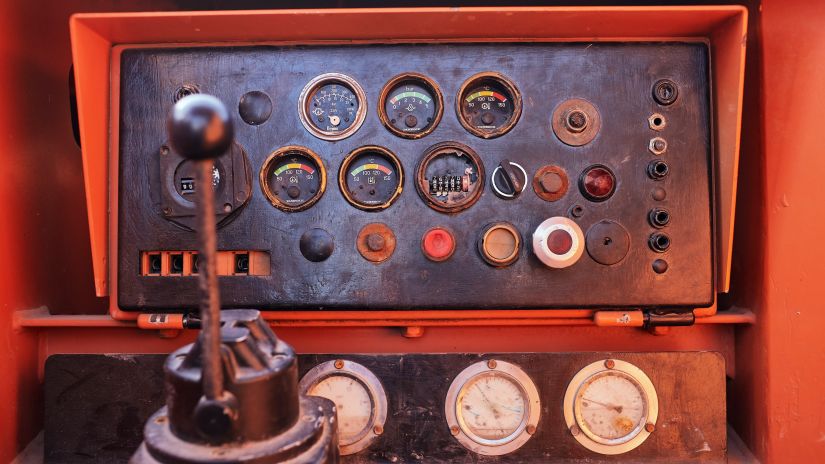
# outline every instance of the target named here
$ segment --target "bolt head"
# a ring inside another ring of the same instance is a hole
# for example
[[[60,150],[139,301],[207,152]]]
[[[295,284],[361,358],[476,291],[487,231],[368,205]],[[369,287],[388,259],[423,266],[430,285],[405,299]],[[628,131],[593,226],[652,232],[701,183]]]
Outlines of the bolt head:
[[[587,114],[582,110],[574,108],[567,112],[564,119],[564,123],[567,130],[574,133],[578,133],[582,132],[587,128],[589,121]]]
[[[342,369],[344,366],[344,361],[339,359],[334,362],[334,367],[337,369]]]
[[[648,119],[650,129],[655,131],[659,131],[663,130],[666,126],[666,120],[663,115],[658,113],[653,113]]]
[[[655,137],[650,139],[648,148],[650,152],[656,155],[660,155],[664,153],[667,149],[667,142],[664,138],[660,137]]]
[[[381,235],[377,233],[371,233],[366,238],[366,242],[367,246],[371,251],[376,252],[383,250],[385,246],[385,238]]]

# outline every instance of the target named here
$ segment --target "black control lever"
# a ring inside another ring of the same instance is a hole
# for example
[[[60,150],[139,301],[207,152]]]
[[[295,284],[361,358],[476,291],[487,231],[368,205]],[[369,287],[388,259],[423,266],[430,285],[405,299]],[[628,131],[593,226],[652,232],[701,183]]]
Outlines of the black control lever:
[[[510,189],[514,194],[516,196],[522,192],[524,185],[514,170],[511,162],[507,159],[503,159],[499,165],[504,173],[505,174],[503,178],[505,182]]]

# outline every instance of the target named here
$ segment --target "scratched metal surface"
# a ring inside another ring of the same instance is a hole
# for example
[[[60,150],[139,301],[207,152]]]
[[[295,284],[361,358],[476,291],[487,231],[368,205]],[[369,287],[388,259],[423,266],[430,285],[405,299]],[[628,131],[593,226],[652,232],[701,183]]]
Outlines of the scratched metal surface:
[[[335,359],[348,359],[364,365],[380,379],[388,396],[388,414],[383,433],[365,450],[342,459],[342,463],[481,462],[552,462],[575,463],[626,462],[725,462],[726,434],[725,371],[723,357],[711,352],[651,353],[592,353],[427,354],[383,355],[299,355],[300,376],[319,363]],[[142,440],[142,423],[163,404],[162,375],[163,355],[56,355],[49,358],[45,373],[46,411],[45,436],[46,462],[63,464],[124,462]],[[541,414],[536,433],[517,451],[497,458],[479,456],[465,449],[451,435],[445,420],[443,402],[452,379],[471,363],[489,359],[503,360],[519,365],[535,382],[541,401]],[[656,388],[659,400],[659,416],[655,430],[641,446],[623,455],[607,457],[590,452],[577,443],[567,430],[563,419],[562,404],[567,383],[583,366],[607,358],[621,359],[632,363],[645,371]]]
[[[220,278],[224,307],[316,309],[333,308],[385,309],[418,308],[695,307],[709,305],[713,298],[708,50],[703,44],[457,44],[128,50],[122,57],[119,208],[118,223],[118,304],[127,310],[174,310],[193,307],[197,300],[195,277],[139,277],[139,251],[195,249],[195,234],[182,230],[162,218],[156,203],[159,147],[166,141],[164,119],[172,104],[171,96],[181,83],[197,83],[202,91],[220,97],[233,112],[238,141],[248,153],[254,177],[250,202],[234,221],[219,230],[219,248],[270,251],[272,258],[271,276],[236,276]],[[495,197],[488,182],[479,202],[455,216],[443,214],[426,207],[409,179],[426,148],[444,140],[467,144],[479,153],[489,174],[503,157],[522,164],[531,176],[545,163],[563,166],[571,179],[571,190],[558,202],[544,202],[528,188],[515,202]],[[548,217],[566,215],[572,205],[584,206],[584,215],[577,220],[584,231],[604,218],[619,221],[631,234],[631,248],[624,261],[608,267],[597,263],[586,254],[571,268],[556,270],[544,267],[526,245],[516,263],[502,270],[489,267],[479,255],[475,244],[485,225],[497,221],[513,222],[528,245],[534,228]],[[355,78],[366,91],[368,111],[364,125],[353,136],[338,142],[323,141],[308,133],[297,118],[298,95],[307,81],[324,72],[342,72]],[[455,93],[466,78],[480,71],[499,71],[514,81],[524,98],[523,116],[513,130],[500,138],[485,141],[464,131],[454,114]],[[320,155],[328,172],[327,191],[316,205],[304,212],[286,213],[272,207],[262,193],[256,175],[268,154],[283,145],[304,145]],[[346,153],[368,143],[384,146],[399,155],[407,178],[400,199],[384,212],[364,212],[349,205],[338,190],[336,175]],[[393,75],[409,71],[424,73],[440,86],[445,102],[444,118],[433,133],[417,141],[398,138],[381,125],[376,108],[380,89]],[[589,99],[601,112],[602,130],[593,143],[583,147],[564,146],[552,133],[549,117],[557,104],[572,97]],[[361,226],[380,221],[392,228],[399,242],[393,257],[376,265],[361,258],[354,241]],[[587,202],[574,185],[580,172],[591,163],[604,163],[618,174],[616,195],[602,203]],[[658,204],[670,210],[672,219],[667,229],[673,245],[663,256],[650,250],[646,240],[654,230],[647,222],[647,212],[655,205],[650,193],[655,184],[667,188],[668,198]],[[454,257],[443,263],[429,262],[419,250],[422,233],[433,226],[446,226],[454,232],[458,244]],[[258,89],[270,94],[275,106],[271,120],[259,126],[245,125],[236,112],[241,94]],[[301,233],[318,226],[334,236],[336,250],[328,260],[317,264],[304,259],[297,246]],[[672,173],[662,182],[651,181],[644,170],[653,157],[646,148],[652,136],[662,135],[670,142],[666,158]],[[679,101],[670,107],[659,107],[651,97],[652,83],[665,76],[680,83]],[[667,117],[667,128],[659,134],[648,128],[648,116],[657,111]],[[653,273],[650,263],[661,256],[671,264],[663,276]]]

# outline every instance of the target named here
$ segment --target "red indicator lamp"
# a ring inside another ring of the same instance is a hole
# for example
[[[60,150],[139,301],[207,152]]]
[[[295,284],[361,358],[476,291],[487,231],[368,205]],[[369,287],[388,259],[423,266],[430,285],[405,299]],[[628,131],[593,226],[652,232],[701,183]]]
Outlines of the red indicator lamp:
[[[580,178],[580,188],[583,195],[589,200],[598,202],[607,200],[615,192],[616,186],[616,178],[612,171],[602,165],[594,165],[585,169]]]

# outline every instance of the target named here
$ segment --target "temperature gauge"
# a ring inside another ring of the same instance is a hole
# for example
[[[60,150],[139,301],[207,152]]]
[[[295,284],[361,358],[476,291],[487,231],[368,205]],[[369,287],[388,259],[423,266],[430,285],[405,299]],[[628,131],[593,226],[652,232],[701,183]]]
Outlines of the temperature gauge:
[[[382,122],[390,131],[399,136],[410,139],[416,139],[431,133],[439,123],[443,113],[443,99],[435,83],[430,79],[423,75],[415,73],[405,73],[391,79],[383,88],[380,97],[379,116]]]
[[[288,212],[300,211],[309,208],[318,201],[324,192],[326,184],[326,172],[320,159],[316,154],[307,148],[296,146],[287,146],[276,151],[267,158],[260,172],[260,183],[264,194],[275,207]]]
[[[393,153],[383,147],[375,146],[364,146],[353,151],[343,160],[339,173],[339,187],[346,200],[356,207],[365,210],[381,210],[390,206],[400,196],[403,186],[403,172],[400,161]]]
[[[498,73],[488,72],[474,75],[466,81],[460,88],[456,102],[456,110],[461,124],[471,133],[482,138],[492,138],[500,136],[511,130],[519,119],[522,109],[522,103],[520,95],[514,84],[504,76]]]
[[[566,392],[564,402],[564,414],[568,428],[577,441],[587,448],[598,453],[612,455],[627,452],[641,445],[654,430],[658,412],[658,400],[655,388],[645,373],[632,364],[618,360],[608,359],[590,364],[577,373],[571,381]]]
[[[300,95],[299,102],[299,115],[305,128],[315,136],[325,140],[341,140],[351,135],[358,130],[364,121],[366,113],[366,100],[364,92],[360,85],[351,77],[337,73],[328,73],[316,77],[305,86]]]

